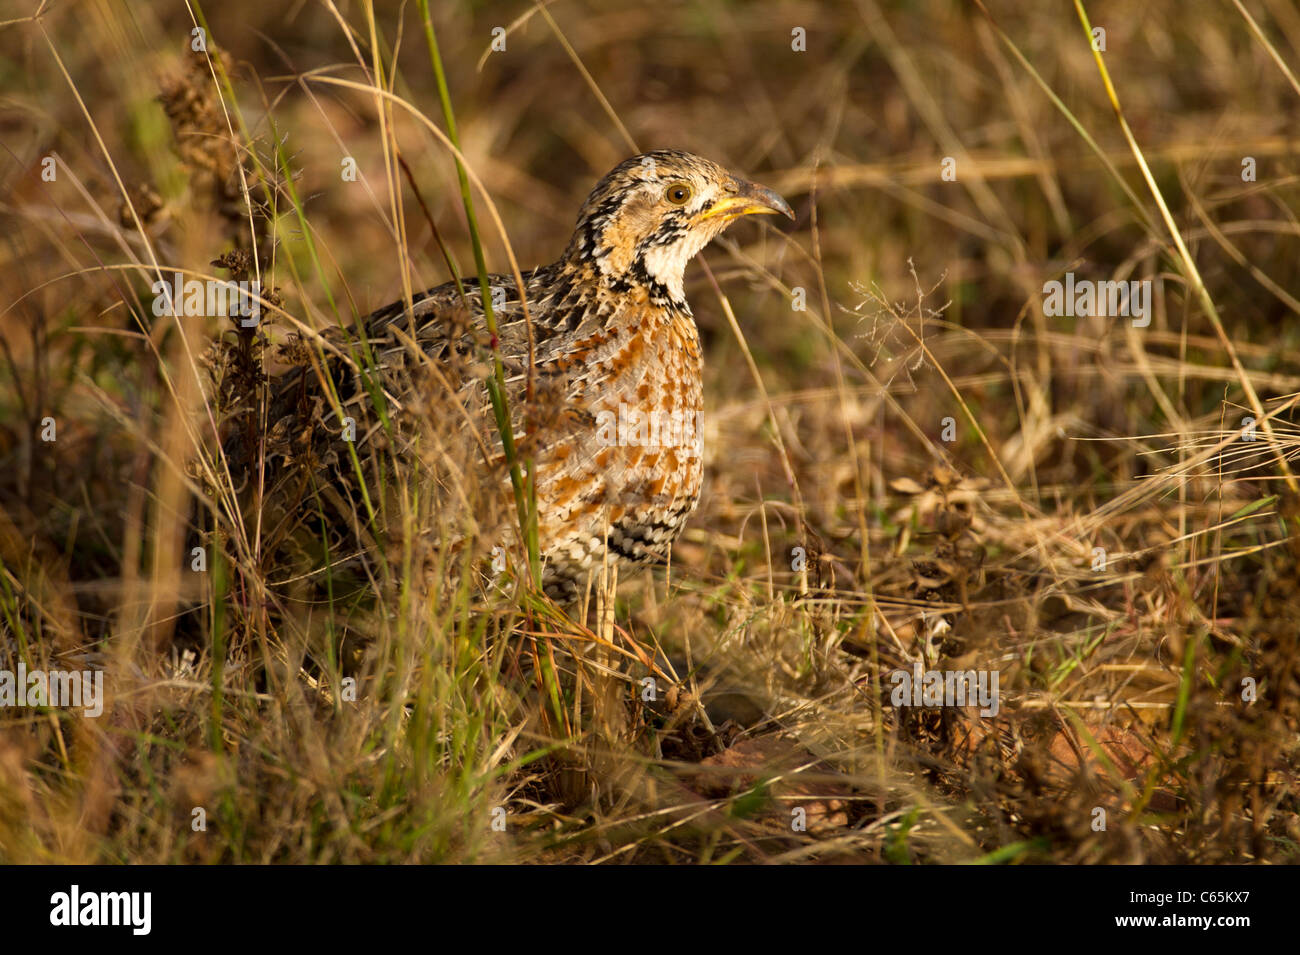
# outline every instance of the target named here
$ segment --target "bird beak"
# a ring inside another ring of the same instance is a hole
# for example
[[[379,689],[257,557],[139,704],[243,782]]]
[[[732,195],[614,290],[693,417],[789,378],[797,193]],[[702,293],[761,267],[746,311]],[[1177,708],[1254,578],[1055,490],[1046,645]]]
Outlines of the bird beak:
[[[736,177],[733,181],[737,191],[721,199],[702,215],[701,220],[722,216],[728,221],[746,215],[757,214],[780,213],[793,220],[795,216],[794,212],[781,196],[770,189]]]

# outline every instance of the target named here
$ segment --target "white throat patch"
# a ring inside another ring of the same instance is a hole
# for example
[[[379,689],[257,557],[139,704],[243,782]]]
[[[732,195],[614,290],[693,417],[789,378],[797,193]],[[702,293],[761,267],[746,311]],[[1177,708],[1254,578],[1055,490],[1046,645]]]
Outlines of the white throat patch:
[[[679,302],[684,301],[683,277],[685,268],[695,251],[688,249],[684,240],[665,246],[656,246],[647,251],[644,256],[646,271],[653,280],[663,286],[672,300]]]

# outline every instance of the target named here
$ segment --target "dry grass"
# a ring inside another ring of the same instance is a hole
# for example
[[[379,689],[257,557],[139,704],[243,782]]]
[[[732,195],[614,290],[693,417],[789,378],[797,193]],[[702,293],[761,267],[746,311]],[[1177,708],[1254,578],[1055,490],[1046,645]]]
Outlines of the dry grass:
[[[1107,48],[1095,57],[1075,9],[1031,2],[672,4],[440,4],[433,14],[467,167],[488,192],[473,196],[490,266],[525,265],[554,259],[592,182],[636,147],[681,146],[781,190],[801,214],[791,231],[741,224],[691,269],[689,290],[706,348],[706,496],[665,573],[625,572],[566,615],[508,574],[480,587],[474,557],[491,553],[498,515],[451,476],[460,507],[436,507],[417,480],[378,485],[404,453],[395,443],[349,465],[371,483],[375,549],[347,581],[284,560],[254,488],[232,486],[215,434],[242,407],[258,408],[265,377],[296,332],[301,362],[320,357],[321,331],[448,278],[445,250],[465,274],[473,258],[417,5],[307,1],[288,5],[21,1],[0,32],[0,670],[103,668],[108,701],[99,719],[54,706],[0,709],[0,862],[785,861],[1296,862],[1300,853],[1296,787],[1300,715],[1300,490],[1292,473],[1300,380],[1300,171],[1293,137],[1300,16],[1283,0],[1207,9],[1166,0],[1085,5]],[[156,318],[151,282],[178,269],[193,277],[262,276],[267,314],[254,333],[213,318]],[[1151,322],[1045,315],[1043,285],[1068,273],[1094,280],[1151,280]],[[918,662],[928,669],[998,671],[1001,708],[892,706],[890,673]],[[791,51],[792,28],[807,30],[807,52]],[[201,22],[209,53],[190,50]]]

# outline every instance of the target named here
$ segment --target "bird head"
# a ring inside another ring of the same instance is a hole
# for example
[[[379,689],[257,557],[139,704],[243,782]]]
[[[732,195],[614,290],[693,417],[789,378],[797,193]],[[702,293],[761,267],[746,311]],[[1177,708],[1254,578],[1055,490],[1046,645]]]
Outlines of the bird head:
[[[630,158],[619,164],[596,185],[581,209],[575,234],[566,253],[567,261],[592,268],[604,282],[619,292],[642,286],[648,289],[652,300],[685,308],[683,277],[687,262],[737,218],[753,214],[780,213],[794,219],[790,206],[774,191],[733,175],[713,162],[682,151],[659,150]]]

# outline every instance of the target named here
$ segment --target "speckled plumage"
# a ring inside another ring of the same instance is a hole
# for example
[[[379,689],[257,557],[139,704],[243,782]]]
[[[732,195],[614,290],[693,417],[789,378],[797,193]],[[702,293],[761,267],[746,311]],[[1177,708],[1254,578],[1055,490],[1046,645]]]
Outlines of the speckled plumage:
[[[559,261],[523,274],[534,361],[533,401],[527,401],[531,342],[514,277],[494,274],[489,280],[498,329],[497,351],[504,367],[516,441],[534,460],[544,584],[553,595],[569,599],[579,592],[587,572],[609,555],[640,563],[663,561],[699,500],[702,472],[698,426],[702,403],[701,353],[697,330],[683,291],[683,272],[690,259],[737,216],[760,212],[793,213],[776,194],[735,177],[713,163],[687,153],[665,150],[626,159],[597,184],[580,211],[574,234]],[[363,321],[382,384],[400,418],[403,408],[417,414],[426,402],[412,401],[413,371],[425,365],[422,388],[456,392],[489,455],[489,482],[508,494],[499,438],[492,431],[482,380],[489,353],[477,276],[417,294],[410,310],[401,301],[375,312]],[[318,378],[309,367],[286,373],[274,385],[268,422],[283,435],[302,433],[304,417],[318,416],[331,436],[341,428],[324,400],[311,401]],[[331,368],[341,400],[361,413],[368,402],[359,377]],[[358,444],[379,431],[369,415],[358,427]],[[232,448],[232,459],[249,459]]]

